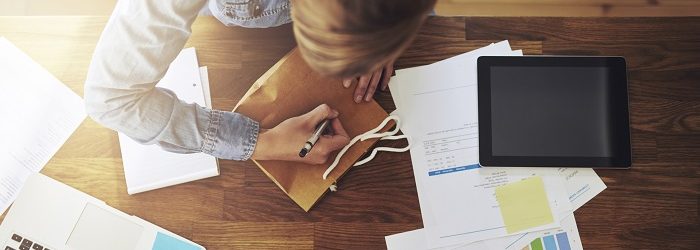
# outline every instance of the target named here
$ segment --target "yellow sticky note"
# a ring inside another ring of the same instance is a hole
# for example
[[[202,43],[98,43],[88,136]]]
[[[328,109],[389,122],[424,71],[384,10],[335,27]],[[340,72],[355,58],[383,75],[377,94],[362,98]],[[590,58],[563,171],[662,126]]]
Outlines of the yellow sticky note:
[[[508,233],[512,233],[539,226],[545,225],[554,222],[551,209],[549,205],[542,178],[538,176],[529,178],[524,180],[497,187],[495,191],[500,210]]]

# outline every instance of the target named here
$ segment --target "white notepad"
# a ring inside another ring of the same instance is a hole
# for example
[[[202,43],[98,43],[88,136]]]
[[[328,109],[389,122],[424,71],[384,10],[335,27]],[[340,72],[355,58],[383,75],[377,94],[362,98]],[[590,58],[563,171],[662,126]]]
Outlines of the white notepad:
[[[179,154],[165,151],[156,145],[142,145],[120,132],[119,136],[128,194],[134,194],[220,175],[216,157],[202,153],[188,154]],[[212,102],[206,100],[204,91],[208,89],[208,77],[199,73],[206,73],[206,68],[199,69],[195,48],[188,48],[183,50],[171,64],[167,72],[157,86],[171,90],[181,99],[188,102],[206,106]]]

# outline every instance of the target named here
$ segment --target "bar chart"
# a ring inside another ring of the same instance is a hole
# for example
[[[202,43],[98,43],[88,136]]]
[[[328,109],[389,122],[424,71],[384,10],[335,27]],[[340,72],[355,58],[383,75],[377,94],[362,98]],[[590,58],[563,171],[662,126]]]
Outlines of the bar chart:
[[[569,238],[566,232],[562,232],[560,233],[547,235],[536,239],[530,242],[530,244],[521,249],[523,250],[571,250],[571,246],[569,240]]]

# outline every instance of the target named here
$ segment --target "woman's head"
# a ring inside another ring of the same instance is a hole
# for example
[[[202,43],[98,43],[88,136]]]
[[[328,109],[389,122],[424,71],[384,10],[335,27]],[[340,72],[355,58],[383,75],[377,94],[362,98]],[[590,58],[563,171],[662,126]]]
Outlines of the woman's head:
[[[391,60],[395,59],[408,47],[426,16],[432,9],[436,0],[292,0],[292,14],[296,39],[303,56],[312,68],[323,74],[339,77],[353,77],[377,69]]]

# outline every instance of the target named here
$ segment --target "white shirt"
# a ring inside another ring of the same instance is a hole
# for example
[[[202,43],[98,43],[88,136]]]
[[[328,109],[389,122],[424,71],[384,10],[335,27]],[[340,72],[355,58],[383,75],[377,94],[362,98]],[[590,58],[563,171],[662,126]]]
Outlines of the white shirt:
[[[85,97],[87,113],[95,120],[105,126],[123,133],[144,144],[157,144],[169,151],[184,153],[204,152],[223,159],[246,160],[251,156],[254,150],[259,129],[259,123],[239,114],[226,111],[213,110],[179,100],[173,92],[155,86],[165,73],[169,65],[180,52],[191,33],[191,26],[200,10],[207,4],[207,0],[121,0],[115,9],[99,40],[90,65],[85,85]],[[208,5],[214,16],[223,23],[230,26],[259,27],[271,27],[291,22],[289,11],[290,5],[288,0],[212,0]]]

